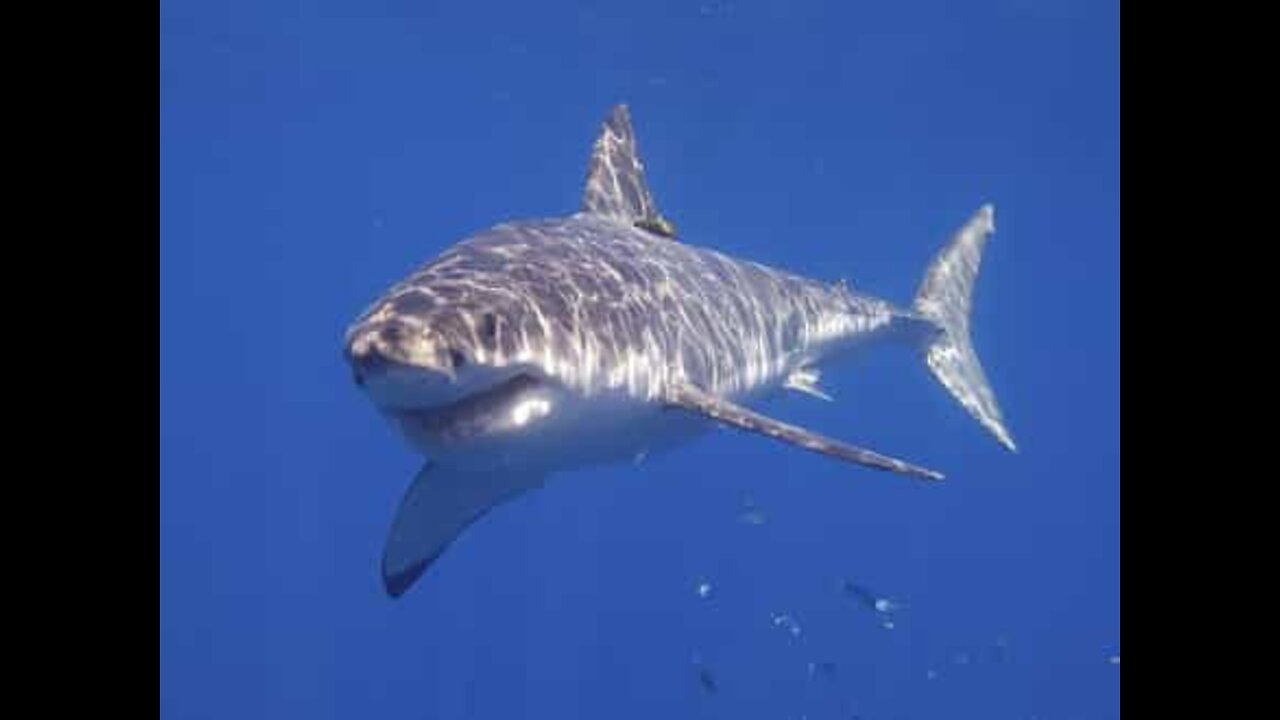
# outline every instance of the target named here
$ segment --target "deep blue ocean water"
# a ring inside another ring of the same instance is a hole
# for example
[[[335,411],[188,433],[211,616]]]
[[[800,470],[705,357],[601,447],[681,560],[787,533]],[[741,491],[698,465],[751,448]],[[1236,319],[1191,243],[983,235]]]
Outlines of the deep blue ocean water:
[[[1120,66],[1119,3],[1018,0],[990,3],[829,3],[734,0],[611,3],[161,2],[160,39],[160,714],[167,718],[954,718],[1048,720],[1120,716]],[[945,470],[948,482],[928,486],[838,463],[755,437],[725,431],[638,466],[570,473],[492,513],[465,534],[409,594],[393,602],[382,592],[377,562],[392,510],[419,463],[353,385],[340,353],[343,327],[385,287],[456,240],[504,219],[564,214],[576,209],[589,146],[609,106],[629,102],[656,197],[687,241],[907,302],[933,252],[983,201],[997,204],[997,228],[977,286],[974,339],[1022,452],[1008,455],[937,386],[911,352],[883,348],[825,376],[834,404],[796,394],[768,407],[776,416]]]

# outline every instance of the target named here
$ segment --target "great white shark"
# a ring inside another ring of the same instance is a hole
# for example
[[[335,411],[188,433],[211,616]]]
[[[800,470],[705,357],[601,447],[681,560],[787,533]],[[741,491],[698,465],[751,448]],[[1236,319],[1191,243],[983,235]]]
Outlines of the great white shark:
[[[393,598],[405,592],[464,529],[494,506],[541,485],[556,471],[639,458],[688,441],[718,424],[767,436],[848,462],[928,480],[942,479],[934,470],[812,432],[748,408],[773,391],[790,389],[829,399],[817,384],[820,368],[870,344],[903,343],[918,349],[931,372],[961,405],[1007,449],[1016,449],[970,340],[969,321],[973,286],[985,243],[994,230],[994,208],[986,204],[959,230],[929,266],[911,307],[900,307],[838,284],[809,279],[685,243],[658,210],[645,179],[628,110],[623,104],[612,109],[593,147],[581,210],[571,216],[504,223],[462,240],[388,290],[348,328],[344,350],[357,383],[414,448],[429,458],[403,497],[385,545],[381,568],[385,587]]]

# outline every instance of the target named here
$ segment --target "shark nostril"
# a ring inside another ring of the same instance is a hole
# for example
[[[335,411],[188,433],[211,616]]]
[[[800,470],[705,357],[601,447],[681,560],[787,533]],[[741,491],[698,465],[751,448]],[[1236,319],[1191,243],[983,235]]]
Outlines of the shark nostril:
[[[380,335],[385,342],[392,343],[399,342],[403,336],[403,330],[400,325],[392,324],[383,327],[380,331]]]

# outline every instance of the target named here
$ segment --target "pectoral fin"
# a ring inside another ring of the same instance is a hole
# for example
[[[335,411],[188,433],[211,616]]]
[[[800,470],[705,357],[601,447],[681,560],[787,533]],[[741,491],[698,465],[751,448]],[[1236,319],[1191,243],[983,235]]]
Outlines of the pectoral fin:
[[[526,491],[540,486],[545,479],[542,475],[508,470],[464,471],[428,463],[418,473],[401,501],[385,546],[382,562],[382,574],[386,591],[392,597],[399,597],[414,583],[458,535],[490,509]]]
[[[878,469],[891,471],[930,480],[942,480],[944,475],[935,471],[817,434],[808,430],[773,419],[688,385],[680,385],[669,391],[666,400],[669,405],[698,414],[726,425],[771,437],[838,459]]]
[[[834,399],[819,387],[820,373],[816,368],[799,368],[792,372],[784,383],[784,387],[811,395],[820,399],[830,402]]]

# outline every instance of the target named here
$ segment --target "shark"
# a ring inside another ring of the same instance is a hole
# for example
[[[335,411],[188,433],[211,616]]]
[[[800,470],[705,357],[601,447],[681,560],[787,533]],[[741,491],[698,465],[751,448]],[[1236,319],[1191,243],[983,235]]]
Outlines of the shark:
[[[345,332],[344,353],[357,385],[425,461],[402,497],[385,543],[380,570],[387,594],[399,598],[461,534],[494,507],[542,486],[556,472],[639,459],[692,441],[715,427],[731,427],[864,467],[931,481],[943,478],[933,469],[782,421],[756,408],[778,391],[795,391],[829,401],[820,384],[821,370],[869,346],[900,343],[916,349],[935,378],[997,441],[1012,451],[1016,446],[970,340],[972,291],[984,248],[994,229],[994,206],[984,204],[950,239],[928,267],[912,304],[903,307],[854,290],[846,283],[811,279],[688,243],[659,211],[647,181],[628,107],[620,104],[609,112],[593,145],[580,209],[572,215],[501,223],[456,243],[394,285],[358,316]]]

